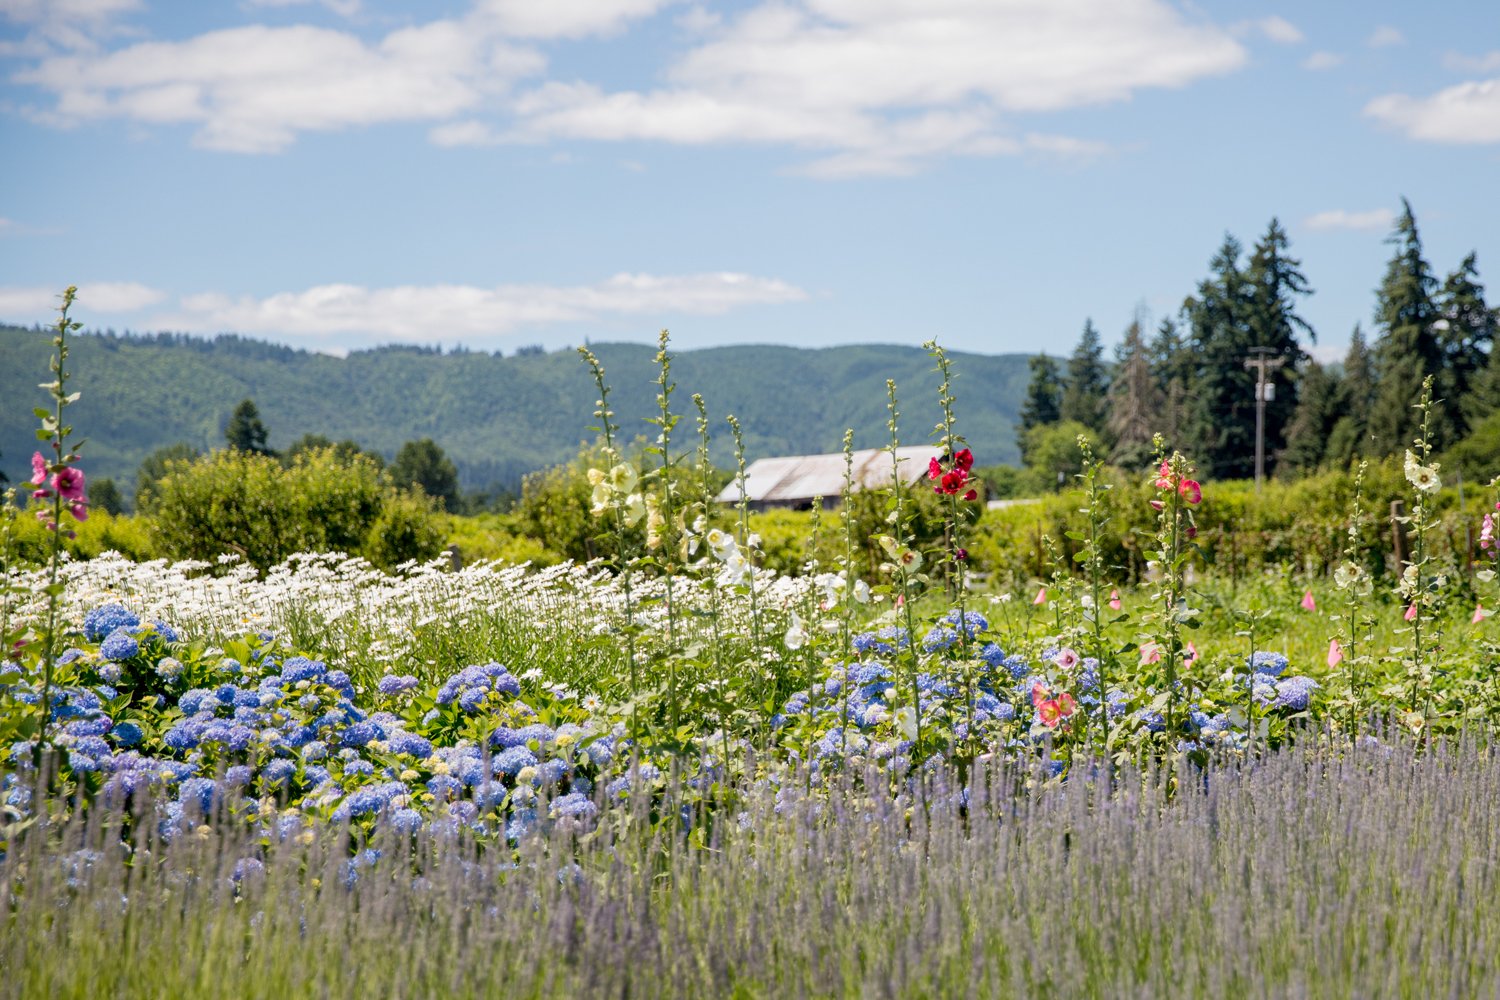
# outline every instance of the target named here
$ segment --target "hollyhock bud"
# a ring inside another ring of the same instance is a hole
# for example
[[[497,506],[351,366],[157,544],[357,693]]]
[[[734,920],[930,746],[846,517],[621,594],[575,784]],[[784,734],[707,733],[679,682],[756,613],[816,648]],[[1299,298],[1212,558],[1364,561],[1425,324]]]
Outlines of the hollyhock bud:
[[[1114,610],[1120,610],[1123,606],[1117,589],[1112,589],[1108,603],[1110,608]]]
[[[975,501],[978,497],[977,491],[973,489],[969,489],[964,495],[963,499],[967,501]]]
[[[966,561],[968,554],[965,548],[960,547],[955,550],[955,559],[959,561]]]

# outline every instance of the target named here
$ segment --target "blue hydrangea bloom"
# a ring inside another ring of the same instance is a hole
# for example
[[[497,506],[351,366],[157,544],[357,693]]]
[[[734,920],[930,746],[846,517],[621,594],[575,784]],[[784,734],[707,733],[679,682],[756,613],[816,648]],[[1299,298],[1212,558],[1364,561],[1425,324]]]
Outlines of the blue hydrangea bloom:
[[[1266,651],[1258,651],[1251,656],[1251,666],[1254,674],[1275,677],[1279,676],[1288,668],[1289,660],[1284,654]]]
[[[140,726],[133,721],[123,721],[114,726],[110,734],[122,747],[132,747],[137,745],[142,741],[144,734]]]
[[[99,653],[107,659],[117,661],[130,659],[139,653],[139,645],[136,639],[123,629],[117,629],[109,634],[101,644]]]
[[[179,801],[185,804],[194,806],[201,812],[206,813],[212,810],[218,791],[218,786],[212,779],[196,777],[182,782],[178,796]]]
[[[979,633],[987,631],[989,627],[987,620],[982,614],[976,611],[968,611],[963,615],[964,629],[967,638],[972,639]],[[960,615],[958,609],[952,609],[940,620],[945,624],[957,628],[960,624]]]
[[[503,774],[513,778],[523,767],[534,766],[538,763],[536,756],[527,748],[523,746],[515,746],[504,750],[493,759],[492,766],[493,773],[497,775]]]
[[[852,637],[852,647],[861,654],[873,652],[890,656],[910,644],[910,638],[905,629],[898,626],[889,626],[876,631],[861,633]]]
[[[378,682],[377,688],[380,694],[389,696],[413,689],[418,686],[418,680],[412,675],[387,675]]]
[[[549,811],[550,816],[554,818],[567,818],[581,820],[591,819],[598,814],[598,807],[590,798],[580,793],[574,792],[552,800]]]
[[[1304,711],[1309,707],[1313,691],[1320,686],[1311,678],[1299,675],[1285,678],[1277,682],[1274,707],[1288,708],[1297,711]]]
[[[139,617],[119,604],[107,604],[87,612],[84,621],[85,636],[92,642],[97,642],[119,629],[132,629],[140,624]]]
[[[327,671],[326,664],[319,661],[314,661],[302,656],[296,656],[287,660],[282,667],[281,676],[283,683],[289,685],[297,683],[303,680],[310,680],[321,678]]]
[[[431,756],[433,747],[430,741],[423,737],[403,731],[399,731],[391,734],[388,740],[388,745],[391,752],[397,754],[403,754],[422,759]]]

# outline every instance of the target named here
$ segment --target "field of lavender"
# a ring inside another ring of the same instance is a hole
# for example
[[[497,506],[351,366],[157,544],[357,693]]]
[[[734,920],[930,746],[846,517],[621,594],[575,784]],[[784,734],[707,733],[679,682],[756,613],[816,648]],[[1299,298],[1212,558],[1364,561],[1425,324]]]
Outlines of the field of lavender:
[[[1364,513],[1354,491],[1348,557],[1331,580],[1214,581],[1195,564],[1195,512],[1213,496],[1185,456],[1164,449],[1148,474],[1155,522],[1147,587],[1124,590],[1103,556],[1112,524],[1103,467],[1084,447],[1083,506],[1049,577],[979,584],[966,573],[965,531],[974,519],[973,454],[957,432],[946,356],[933,344],[945,420],[924,482],[949,512],[941,545],[918,545],[910,529],[910,488],[894,475],[877,577],[811,564],[794,576],[764,570],[749,508],[719,512],[687,488],[707,476],[708,428],[699,399],[697,454],[678,443],[666,340],[661,344],[656,442],[642,464],[622,455],[603,371],[593,357],[604,465],[591,473],[594,513],[616,556],[608,563],[548,568],[407,564],[391,575],[340,554],[303,554],[263,575],[239,562],[137,564],[115,556],[6,568],[0,583],[0,631],[10,655],[0,673],[0,889],[6,897],[3,991],[25,996],[131,993],[492,995],[499,981],[522,995],[704,996],[1199,995],[1493,995],[1500,986],[1494,851],[1500,677],[1481,593],[1495,582],[1493,520],[1478,525],[1483,563],[1454,567],[1427,553],[1431,498],[1442,482],[1423,435],[1407,455],[1411,550],[1392,578],[1353,558]],[[62,416],[69,398],[60,376],[44,426],[55,460],[37,454],[32,505],[57,537],[88,510],[83,477]],[[847,476],[843,509],[814,525],[855,550]],[[900,414],[893,384],[889,400],[893,462]]]

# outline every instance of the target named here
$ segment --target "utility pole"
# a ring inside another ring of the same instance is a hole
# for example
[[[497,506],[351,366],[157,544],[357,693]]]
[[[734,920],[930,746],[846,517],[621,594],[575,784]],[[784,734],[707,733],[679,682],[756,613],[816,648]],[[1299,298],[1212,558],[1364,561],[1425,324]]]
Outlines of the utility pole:
[[[1264,437],[1265,405],[1267,401],[1274,398],[1274,383],[1267,383],[1267,370],[1275,371],[1285,363],[1285,358],[1271,357],[1275,350],[1268,347],[1252,347],[1251,352],[1254,356],[1243,361],[1246,370],[1253,369],[1257,371],[1256,394],[1255,484],[1256,495],[1260,495],[1264,473]]]

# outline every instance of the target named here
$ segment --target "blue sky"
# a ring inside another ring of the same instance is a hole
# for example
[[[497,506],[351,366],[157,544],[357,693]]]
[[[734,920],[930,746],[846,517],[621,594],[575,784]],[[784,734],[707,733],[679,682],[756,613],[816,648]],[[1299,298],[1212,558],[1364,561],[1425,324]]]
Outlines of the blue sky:
[[[0,320],[43,323],[61,286],[80,285],[79,318],[94,327],[243,333],[334,353],[385,342],[461,344],[488,350],[653,338],[666,325],[679,349],[756,341],[811,346],[938,339],[954,350],[1067,353],[1088,316],[1113,344],[1134,315],[1171,316],[1198,281],[1227,230],[1248,246],[1279,216],[1316,292],[1302,307],[1325,356],[1339,356],[1356,321],[1369,326],[1391,216],[1408,197],[1439,276],[1477,249],[1481,276],[1500,294],[1500,4],[1169,2],[1165,0],[775,0],[706,5],[662,0],[241,0],[0,0]]]

